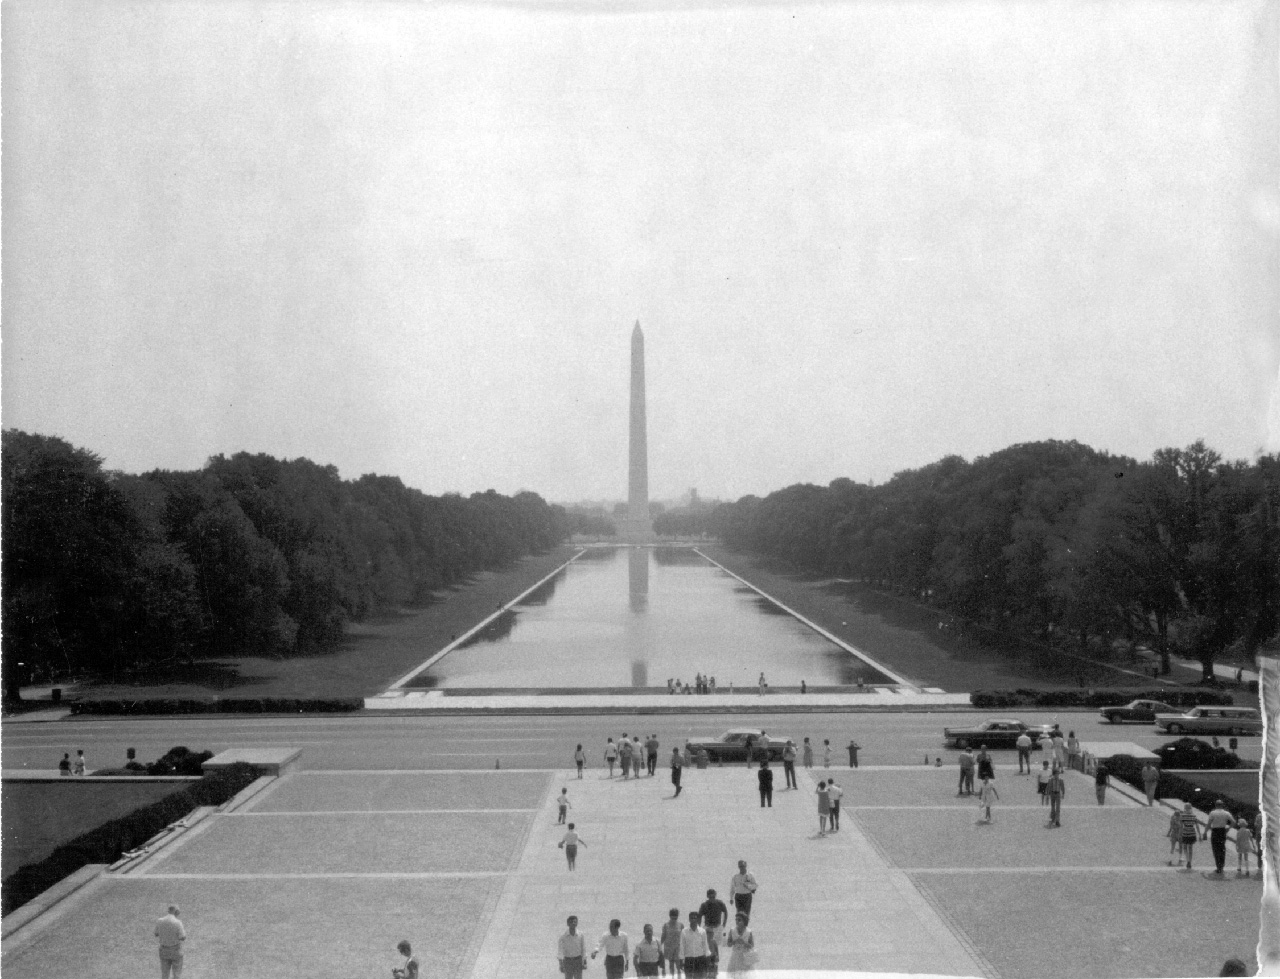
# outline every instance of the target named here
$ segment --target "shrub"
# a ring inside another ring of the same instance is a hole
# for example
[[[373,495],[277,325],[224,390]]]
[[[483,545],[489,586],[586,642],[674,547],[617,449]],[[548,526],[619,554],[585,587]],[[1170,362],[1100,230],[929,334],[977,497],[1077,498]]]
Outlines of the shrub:
[[[224,714],[229,713],[345,713],[363,710],[363,698],[302,699],[296,698],[254,698],[232,699],[211,698],[204,700],[156,698],[137,700],[78,700],[70,703],[72,714],[121,715]]]
[[[128,851],[137,848],[170,824],[184,817],[198,807],[221,805],[255,781],[260,773],[248,763],[238,763],[225,769],[205,775],[202,779],[156,802],[138,809],[124,817],[113,820],[59,847],[47,859],[21,867],[4,880],[2,914],[6,915],[81,868],[93,863],[112,864]]]
[[[1017,707],[1056,708],[1098,708],[1126,703],[1135,699],[1149,699],[1161,701],[1176,707],[1189,709],[1197,705],[1230,705],[1234,702],[1230,693],[1198,687],[1155,690],[1130,689],[1082,690],[1039,690],[1024,688],[1013,690],[976,691],[971,694],[971,705],[987,709],[1001,709]]]
[[[1241,801],[1214,790],[1206,790],[1191,779],[1161,771],[1156,791],[1157,798],[1177,798],[1204,812],[1211,811],[1215,800],[1222,800],[1224,808],[1236,819],[1244,818],[1251,823],[1259,811],[1258,803]],[[1130,756],[1121,755],[1113,758],[1106,765],[1112,776],[1145,792],[1141,775],[1142,764]]]

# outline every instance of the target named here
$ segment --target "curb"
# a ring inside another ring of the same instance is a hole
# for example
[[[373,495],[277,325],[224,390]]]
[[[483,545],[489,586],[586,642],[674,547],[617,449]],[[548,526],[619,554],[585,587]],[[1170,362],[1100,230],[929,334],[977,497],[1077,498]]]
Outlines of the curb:
[[[100,878],[107,868],[107,864],[88,864],[53,885],[4,917],[0,929],[0,936],[7,942],[20,930],[34,924],[49,910],[87,885]]]

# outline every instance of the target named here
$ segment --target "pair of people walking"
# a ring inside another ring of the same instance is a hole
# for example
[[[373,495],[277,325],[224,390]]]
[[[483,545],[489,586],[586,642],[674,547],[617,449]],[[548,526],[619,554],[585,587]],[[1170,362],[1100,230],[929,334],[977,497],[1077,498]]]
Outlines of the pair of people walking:
[[[817,797],[819,822],[819,836],[827,836],[828,824],[832,833],[839,831],[840,801],[844,791],[835,783],[834,779],[821,781],[816,792]]]

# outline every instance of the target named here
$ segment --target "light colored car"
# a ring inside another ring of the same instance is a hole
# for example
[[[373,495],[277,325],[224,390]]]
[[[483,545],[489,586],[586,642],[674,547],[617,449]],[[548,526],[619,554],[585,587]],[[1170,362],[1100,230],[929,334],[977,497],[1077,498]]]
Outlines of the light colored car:
[[[1240,735],[1259,735],[1263,732],[1260,712],[1253,708],[1226,706],[1198,706],[1183,714],[1157,714],[1155,720],[1156,730],[1161,733],[1178,734],[1184,733]]]

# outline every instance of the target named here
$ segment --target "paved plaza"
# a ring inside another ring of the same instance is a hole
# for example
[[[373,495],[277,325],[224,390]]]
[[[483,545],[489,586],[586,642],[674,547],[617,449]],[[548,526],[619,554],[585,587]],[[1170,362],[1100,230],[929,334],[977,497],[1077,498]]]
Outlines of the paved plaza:
[[[169,902],[180,903],[189,929],[187,978],[385,977],[402,937],[414,942],[432,979],[555,977],[554,943],[568,914],[577,914],[591,940],[616,916],[635,939],[646,921],[659,929],[671,906],[686,916],[713,886],[724,896],[738,859],[745,859],[760,883],[752,920],[764,971],[831,970],[1004,977],[1212,976],[1229,955],[1253,961],[1260,886],[1251,880],[1214,881],[1165,867],[1167,809],[1151,810],[1116,792],[1099,808],[1090,781],[1072,772],[1062,829],[1046,830],[1032,780],[1003,765],[996,769],[1001,800],[992,825],[976,825],[976,805],[955,797],[954,769],[895,765],[799,773],[799,791],[785,791],[779,768],[773,808],[760,808],[755,773],[739,766],[686,771],[684,792],[675,799],[666,768],[637,783],[589,769],[582,781],[568,771],[305,770],[288,773],[236,811],[214,815],[128,874],[107,876],[59,905],[39,925],[7,940],[1,968],[8,979],[141,976],[155,969],[151,924]],[[829,773],[846,789],[841,833],[818,837],[814,788]],[[553,799],[567,785],[583,848],[574,874],[566,868]],[[1200,846],[1199,868],[1210,867],[1208,846]]]

